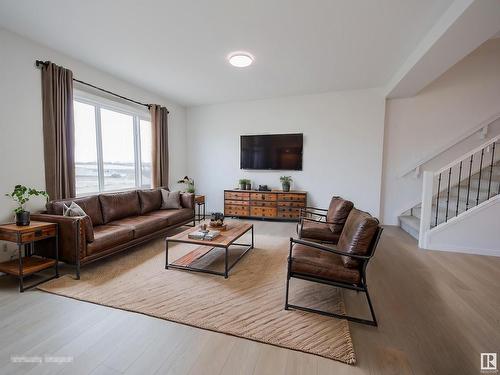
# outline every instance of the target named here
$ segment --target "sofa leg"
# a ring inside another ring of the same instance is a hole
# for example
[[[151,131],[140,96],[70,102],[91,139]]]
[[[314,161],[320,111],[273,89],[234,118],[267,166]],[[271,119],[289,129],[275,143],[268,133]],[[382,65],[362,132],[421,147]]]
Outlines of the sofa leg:
[[[286,310],[290,309],[288,307],[289,289],[289,283],[290,279],[288,275],[287,274],[286,286],[285,303],[284,309]]]
[[[80,280],[80,263],[78,260],[75,268],[76,280]]]

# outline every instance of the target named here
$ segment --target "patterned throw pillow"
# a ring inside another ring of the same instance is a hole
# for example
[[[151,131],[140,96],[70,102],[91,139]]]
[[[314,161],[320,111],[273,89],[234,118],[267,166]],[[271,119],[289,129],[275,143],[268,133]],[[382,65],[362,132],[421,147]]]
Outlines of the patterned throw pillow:
[[[179,209],[181,208],[180,197],[180,191],[169,192],[168,190],[162,189],[161,188],[162,200],[162,204],[160,209]]]

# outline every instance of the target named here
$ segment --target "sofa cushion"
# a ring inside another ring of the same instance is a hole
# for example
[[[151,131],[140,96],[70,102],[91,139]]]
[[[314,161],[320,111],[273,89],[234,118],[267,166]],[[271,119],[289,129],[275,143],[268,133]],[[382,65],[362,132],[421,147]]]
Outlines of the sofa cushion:
[[[157,231],[168,227],[167,221],[159,217],[151,216],[134,216],[110,222],[106,225],[111,225],[124,226],[129,228],[134,231],[134,238],[139,238]]]
[[[354,205],[351,201],[346,200],[339,197],[333,197],[330,203],[327,214],[327,220],[330,224],[330,229],[335,233],[339,234],[341,233],[349,214],[352,209]]]
[[[140,213],[140,204],[137,191],[133,191],[129,192],[103,194],[99,195],[99,198],[101,205],[103,215],[104,223],[109,223],[109,222],[131,216],[138,216]]]
[[[367,255],[371,244],[378,227],[379,221],[367,213],[356,209],[352,209],[348,217],[341,234],[338,243],[338,249],[344,252],[360,255]],[[342,257],[345,266],[353,268],[359,266],[360,262],[353,258],[346,256]]]
[[[167,190],[163,189],[161,189],[162,200],[161,209],[177,209],[181,208],[180,193],[180,191],[177,191],[171,192]]]
[[[318,277],[329,280],[334,281],[352,284],[359,284],[360,280],[360,273],[358,269],[354,268],[348,268],[344,266],[341,256],[300,244],[295,244],[292,250],[292,260],[291,271],[309,275],[307,276]]]
[[[133,231],[130,227],[113,225],[101,225],[94,228],[94,242],[87,245],[87,255],[92,255],[128,241],[132,240],[134,235]]]
[[[147,216],[153,216],[161,218],[164,220],[166,220],[168,225],[174,225],[183,222],[187,221],[193,218],[194,212],[192,209],[184,208],[180,208],[182,209],[160,210],[154,211],[147,214]]]
[[[310,220],[304,219],[302,227],[302,230],[300,230],[299,237],[302,238],[306,238],[314,240],[336,243],[338,241],[340,234],[332,232],[329,224],[316,222]]]
[[[162,202],[162,196],[160,190],[156,189],[151,190],[138,190],[138,194],[140,202],[140,213],[141,215],[152,211],[160,209]]]
[[[48,202],[46,206],[48,214],[63,215],[63,210],[64,204],[69,205],[74,202],[80,206],[90,218],[94,226],[102,225],[104,223],[102,214],[101,207],[98,196],[88,196],[90,197],[75,198],[59,200]]]

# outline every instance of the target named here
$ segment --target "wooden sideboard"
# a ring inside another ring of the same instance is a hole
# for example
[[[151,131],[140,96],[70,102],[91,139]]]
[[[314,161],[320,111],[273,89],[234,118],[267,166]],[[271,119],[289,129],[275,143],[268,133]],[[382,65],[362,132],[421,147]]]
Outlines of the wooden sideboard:
[[[287,220],[299,220],[301,208],[306,207],[307,201],[307,192],[301,191],[292,191],[286,192],[279,190],[266,191],[250,190],[224,190],[224,216],[260,218]]]

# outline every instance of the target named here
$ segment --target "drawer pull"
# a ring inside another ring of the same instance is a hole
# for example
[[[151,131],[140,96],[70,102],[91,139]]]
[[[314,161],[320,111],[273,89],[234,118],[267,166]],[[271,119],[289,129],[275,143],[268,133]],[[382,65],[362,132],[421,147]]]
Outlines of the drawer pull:
[[[35,230],[34,235],[35,233],[35,237],[39,237],[42,236],[42,230]]]

